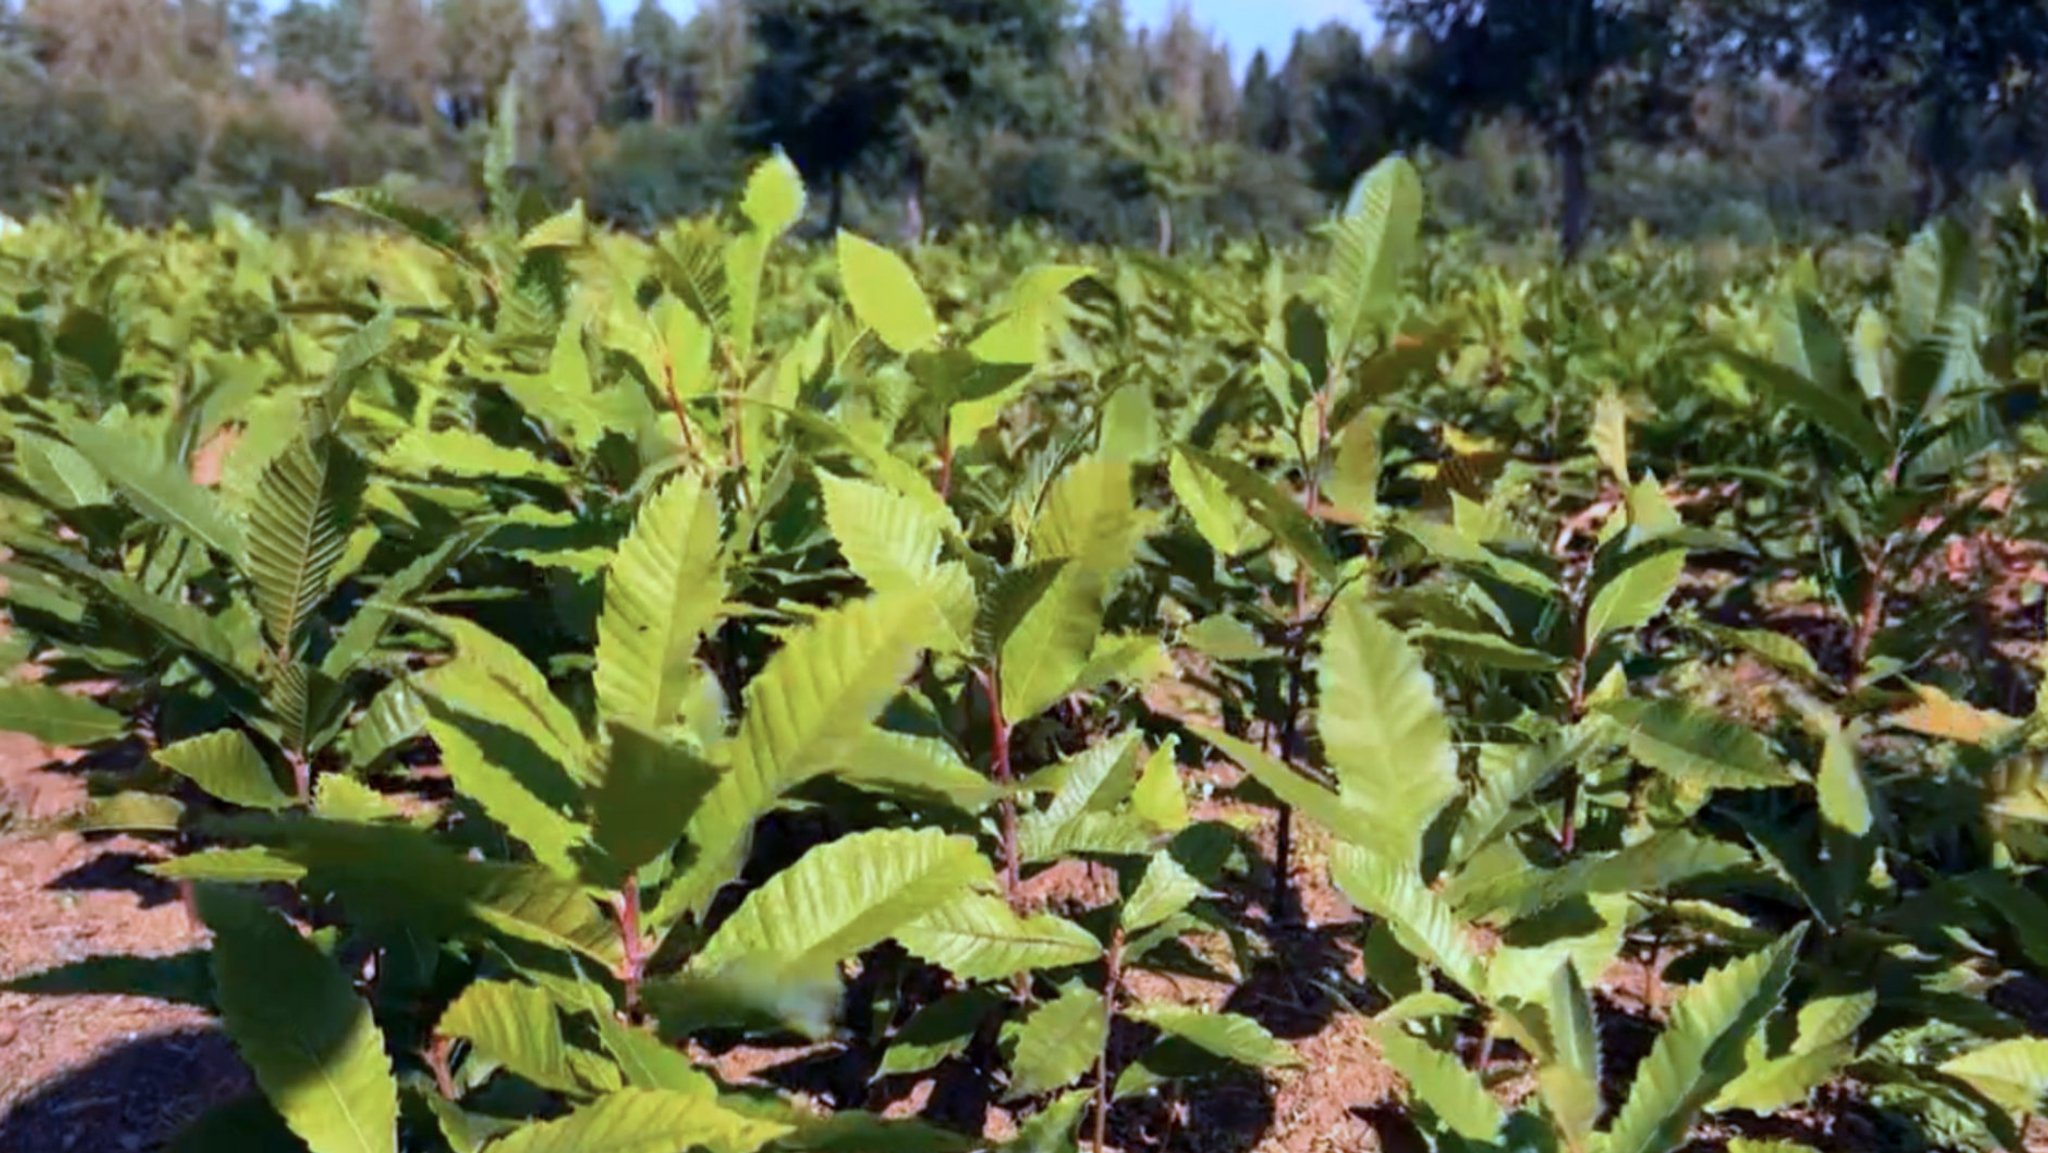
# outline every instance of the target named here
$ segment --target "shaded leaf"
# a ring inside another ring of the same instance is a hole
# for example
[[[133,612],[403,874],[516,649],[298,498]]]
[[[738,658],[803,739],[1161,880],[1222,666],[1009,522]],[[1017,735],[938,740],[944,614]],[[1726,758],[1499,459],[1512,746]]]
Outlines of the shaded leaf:
[[[224,1025],[274,1108],[312,1153],[397,1153],[397,1089],[382,1036],[367,1006],[355,994],[347,977],[320,951],[252,897],[210,888],[198,891],[199,911],[214,935],[213,968]]]

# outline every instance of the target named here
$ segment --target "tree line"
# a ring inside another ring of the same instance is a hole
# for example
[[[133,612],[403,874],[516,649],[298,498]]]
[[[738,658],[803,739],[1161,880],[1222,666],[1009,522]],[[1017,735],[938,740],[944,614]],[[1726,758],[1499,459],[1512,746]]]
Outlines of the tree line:
[[[0,207],[21,212],[92,181],[119,215],[150,222],[201,216],[213,202],[286,213],[324,187],[391,180],[455,207],[470,201],[492,102],[508,84],[522,95],[525,178],[623,224],[645,226],[724,202],[751,155],[785,148],[820,195],[825,220],[912,233],[1029,221],[1084,239],[1173,245],[1212,232],[1288,231],[1316,218],[1371,162],[1400,149],[1421,157],[1446,220],[1518,234],[1547,227],[1575,251],[1597,225],[1636,221],[1691,232],[1905,228],[1997,181],[2048,185],[2048,4],[2040,0],[1360,0],[1359,21],[1300,31],[1286,53],[1240,61],[1182,5],[1157,27],[1139,27],[1118,0],[706,0],[684,15],[648,0],[616,22],[588,0],[0,0]]]

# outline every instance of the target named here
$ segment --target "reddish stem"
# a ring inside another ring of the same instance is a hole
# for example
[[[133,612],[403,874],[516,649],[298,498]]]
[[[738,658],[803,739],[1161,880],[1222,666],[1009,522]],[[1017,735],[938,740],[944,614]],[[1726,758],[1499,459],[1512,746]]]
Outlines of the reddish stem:
[[[1870,652],[1883,619],[1887,597],[1881,577],[1882,557],[1875,563],[1866,563],[1867,581],[1864,599],[1852,641],[1850,677],[1848,683],[1849,692],[1853,694],[1862,687]]]
[[[1000,673],[993,669],[978,669],[977,674],[987,696],[991,722],[991,775],[1005,789],[999,803],[1006,894],[1013,908],[1020,906],[1021,863],[1017,828],[1018,820],[1015,798],[1008,787],[1013,781],[1011,758],[1011,726],[1003,711],[1000,695]]]
[[[637,877],[629,877],[619,894],[619,930],[622,950],[621,977],[624,987],[627,1013],[638,1013],[640,987],[645,963],[642,947],[641,926],[641,896]]]
[[[1582,779],[1577,769],[1566,769],[1567,781],[1559,839],[1560,850],[1568,856],[1574,853],[1576,841],[1578,812]],[[1583,718],[1585,709],[1587,652],[1587,646],[1582,636],[1572,668],[1569,686],[1568,713],[1569,723],[1576,726]]]
[[[424,1056],[424,1060],[434,1079],[437,1091],[444,1099],[454,1101],[458,1095],[449,1064],[449,1054],[453,1039],[437,1036],[432,1038]]]
[[[939,460],[939,493],[942,499],[950,497],[953,468],[953,452],[950,440],[950,412],[941,416],[937,448]]]
[[[310,802],[312,794],[312,775],[310,763],[306,757],[299,753],[287,751],[286,756],[292,775],[296,799],[302,804]]]
[[[1111,1100],[1111,1086],[1109,1078],[1109,1042],[1118,1009],[1125,938],[1123,927],[1119,926],[1114,930],[1107,957],[1107,968],[1104,993],[1105,1030],[1103,1047],[1097,1061],[1096,1105],[1093,1138],[1095,1153],[1105,1153],[1107,1146],[1107,1123]]]

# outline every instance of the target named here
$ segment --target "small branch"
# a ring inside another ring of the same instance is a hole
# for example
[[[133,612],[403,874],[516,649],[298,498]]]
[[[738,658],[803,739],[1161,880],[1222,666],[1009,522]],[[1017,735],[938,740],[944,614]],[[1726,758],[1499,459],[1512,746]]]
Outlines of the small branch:
[[[434,1035],[422,1058],[433,1076],[437,1092],[446,1100],[453,1101],[459,1096],[453,1079],[449,1064],[449,1056],[452,1045],[452,1038]]]
[[[991,720],[991,775],[1004,789],[999,805],[1006,896],[1013,908],[1020,908],[1021,867],[1016,800],[1009,787],[1013,782],[1010,740],[1012,727],[1003,712],[1000,694],[1000,674],[992,669],[976,669],[976,675],[987,697]]]
[[[622,953],[620,975],[624,988],[627,1014],[638,1014],[640,986],[644,974],[645,960],[641,930],[641,894],[637,876],[629,876],[619,892],[618,923]]]
[[[312,772],[310,762],[302,753],[286,749],[285,755],[292,775],[295,797],[302,804],[310,803],[312,795]]]
[[[938,482],[939,494],[942,499],[949,499],[953,472],[953,452],[950,440],[950,418],[943,419],[937,446],[939,462],[939,475]]]
[[[1872,556],[1865,556],[1866,584],[1863,601],[1851,645],[1848,691],[1853,694],[1863,687],[1869,655],[1885,613],[1887,597],[1882,573],[1888,559],[1889,545]]]
[[[1104,1042],[1097,1061],[1096,1110],[1094,1120],[1093,1142],[1095,1153],[1106,1153],[1108,1116],[1111,1103],[1111,1085],[1109,1077],[1110,1043],[1118,1010],[1125,937],[1123,928],[1119,925],[1114,931],[1107,957],[1107,968],[1104,993],[1104,1011],[1105,1019]]]

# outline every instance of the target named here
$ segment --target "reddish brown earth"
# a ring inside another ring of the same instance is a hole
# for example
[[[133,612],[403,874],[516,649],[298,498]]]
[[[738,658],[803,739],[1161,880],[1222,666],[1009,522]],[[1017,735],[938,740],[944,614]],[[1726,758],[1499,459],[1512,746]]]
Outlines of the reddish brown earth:
[[[202,1008],[133,996],[36,996],[0,991],[0,1153],[122,1153],[159,1147],[199,1112],[247,1091],[249,1078]],[[86,799],[82,781],[51,763],[53,754],[25,737],[0,733],[0,982],[105,954],[161,958],[204,946],[170,887],[141,873],[136,866],[160,855],[150,844],[127,837],[87,838],[56,826]]]
[[[1301,1065],[1121,1107],[1113,1116],[1111,1146],[1128,1153],[1350,1153],[1417,1150],[1400,1117],[1401,1083],[1382,1062],[1362,1020],[1322,990],[1360,979],[1357,914],[1327,882],[1324,847],[1312,829],[1300,829],[1296,859],[1301,923],[1274,929],[1274,955],[1237,985],[1143,972],[1129,976],[1128,997],[1214,1006],[1250,1015],[1296,1047]],[[37,996],[0,991],[0,1153],[127,1152],[161,1148],[188,1120],[250,1090],[248,1075],[202,1008],[149,998],[99,995]],[[206,944],[171,889],[137,869],[162,851],[130,837],[84,837],[61,828],[61,819],[84,803],[85,789],[62,756],[21,737],[0,734],[0,982],[100,955],[171,957]],[[1619,965],[1602,984],[1611,1041],[1624,1050],[1643,1047],[1670,997],[1651,967],[1638,958]],[[779,1071],[833,1061],[830,1045],[699,1054],[736,1082],[789,1085]],[[1270,854],[1273,828],[1270,813],[1228,798],[1235,772],[1214,768],[1194,775],[1197,818],[1238,822]],[[1855,1115],[1813,1118],[1800,1136],[1827,1150],[1868,1147]],[[1038,879],[1034,896],[1050,904],[1093,897],[1102,879],[1084,871]],[[922,1109],[936,1091],[928,1080],[877,1106],[898,1117]],[[1236,899],[1246,920],[1264,922],[1268,878],[1254,876]],[[997,1107],[986,1120],[991,1139],[1014,1131],[1010,1117]],[[2048,1130],[2037,1125],[2030,1148],[2048,1152]]]

